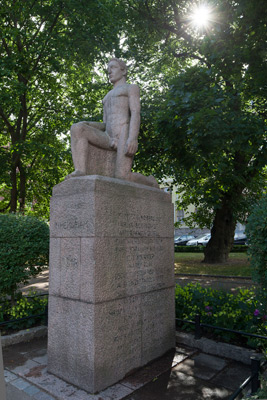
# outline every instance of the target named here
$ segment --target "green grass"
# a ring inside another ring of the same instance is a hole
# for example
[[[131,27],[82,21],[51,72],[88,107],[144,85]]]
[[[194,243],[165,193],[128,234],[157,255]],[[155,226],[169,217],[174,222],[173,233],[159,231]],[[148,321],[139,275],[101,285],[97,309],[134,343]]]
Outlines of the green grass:
[[[182,274],[184,273],[189,274],[200,274],[217,275],[221,275],[242,276],[251,277],[250,263],[248,257],[246,253],[230,253],[228,262],[224,264],[206,264],[201,262],[204,258],[203,253],[175,253],[175,273]]]

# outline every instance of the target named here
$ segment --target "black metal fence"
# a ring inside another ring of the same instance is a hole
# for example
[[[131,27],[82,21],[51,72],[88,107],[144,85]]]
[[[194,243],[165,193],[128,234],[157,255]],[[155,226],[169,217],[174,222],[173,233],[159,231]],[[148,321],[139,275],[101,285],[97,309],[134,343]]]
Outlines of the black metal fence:
[[[251,394],[255,394],[260,387],[260,382],[259,375],[267,364],[267,361],[261,362],[261,360],[255,356],[251,358],[251,374],[237,389],[230,397],[229,400],[233,400],[246,388],[249,383],[251,383]],[[204,323],[201,323],[201,318],[199,314],[196,314],[194,321],[177,318],[176,317],[176,321],[195,325],[195,330],[194,335],[196,340],[201,339],[203,332],[203,328],[207,328],[224,331],[235,334],[260,339],[267,340],[267,336],[264,336],[230,329]],[[45,326],[48,322],[48,306],[47,304],[43,313],[32,315],[17,319],[1,322],[0,323],[0,327],[12,324],[33,318],[45,317]],[[32,296],[25,296],[31,298],[41,296],[45,296],[49,295],[45,293]]]
[[[229,400],[235,400],[239,394],[251,383],[251,395],[255,394],[260,388],[260,381],[259,376],[267,365],[267,361],[261,362],[260,358],[254,356],[250,358],[251,362],[250,366],[251,370],[251,374],[236,390],[229,398]],[[201,339],[203,332],[203,328],[210,328],[210,329],[223,331],[249,337],[267,340],[267,336],[260,335],[249,333],[242,331],[238,331],[230,329],[204,323],[201,323],[201,318],[199,314],[195,314],[195,321],[181,319],[176,317],[176,321],[195,325],[194,337],[197,340]]]
[[[48,323],[48,305],[46,305],[43,313],[36,314],[27,316],[22,318],[14,319],[6,321],[0,322],[0,329],[4,326],[15,324],[19,322],[37,318],[45,317],[44,324],[47,325]],[[34,298],[44,296],[48,296],[48,294],[46,293],[41,293],[43,294],[38,294],[31,296],[23,296],[29,298]]]

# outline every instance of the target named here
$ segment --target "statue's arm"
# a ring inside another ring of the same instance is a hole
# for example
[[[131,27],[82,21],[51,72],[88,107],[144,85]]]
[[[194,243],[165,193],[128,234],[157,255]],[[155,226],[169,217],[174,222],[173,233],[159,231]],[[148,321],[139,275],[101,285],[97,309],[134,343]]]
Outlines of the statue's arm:
[[[103,123],[107,124],[106,123],[106,116],[105,107],[103,110]]]
[[[140,125],[140,88],[136,85],[130,85],[128,95],[129,101],[130,115],[129,134],[128,139],[126,145],[126,156],[134,156],[137,150],[138,146],[138,141],[137,141],[139,133]]]

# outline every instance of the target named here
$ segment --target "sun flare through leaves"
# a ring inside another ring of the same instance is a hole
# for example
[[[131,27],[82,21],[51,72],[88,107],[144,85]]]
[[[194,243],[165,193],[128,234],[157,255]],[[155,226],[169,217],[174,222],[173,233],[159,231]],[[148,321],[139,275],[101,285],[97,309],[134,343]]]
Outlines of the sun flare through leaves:
[[[189,18],[190,20],[190,25],[195,28],[200,29],[208,29],[214,19],[213,12],[212,8],[207,3],[203,3],[201,4],[195,5],[192,10]]]

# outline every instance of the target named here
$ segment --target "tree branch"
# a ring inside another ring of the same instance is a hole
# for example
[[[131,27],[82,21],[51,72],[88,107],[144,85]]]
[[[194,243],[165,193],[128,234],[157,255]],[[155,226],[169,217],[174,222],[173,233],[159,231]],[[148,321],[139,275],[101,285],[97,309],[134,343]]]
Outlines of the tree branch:
[[[10,206],[11,202],[10,200],[6,207],[5,207],[1,209],[0,208],[0,213],[1,213],[5,212]]]
[[[181,26],[177,7],[173,5],[174,18],[177,28],[167,23],[162,21],[158,18],[153,17],[148,3],[147,0],[143,3],[145,4],[145,9],[139,7],[139,8],[132,6],[130,7],[132,8],[140,14],[142,14],[142,19],[145,15],[146,18],[154,24],[157,30],[159,30],[159,28],[167,30],[172,33],[176,35],[178,37],[182,37],[191,44],[193,42],[193,38],[187,33],[184,30]],[[160,15],[164,14],[165,13],[160,13]]]
[[[2,118],[2,119],[7,127],[9,132],[11,133],[9,134],[13,134],[14,132],[14,128],[10,123],[7,116],[5,114],[2,108],[0,106],[0,115]]]
[[[178,8],[176,4],[174,3],[172,3],[172,5],[174,16],[175,23],[178,30],[182,29],[181,28],[181,23],[178,11]]]
[[[62,10],[62,8],[61,8],[56,15],[52,24],[48,32],[47,38],[44,44],[42,49],[39,54],[35,62],[31,72],[33,73],[36,69],[43,55],[43,53],[49,41],[51,34],[53,31],[54,27],[55,27]]]
[[[11,52],[4,38],[2,38],[3,47],[4,47],[8,56],[11,56]]]
[[[201,57],[195,54],[190,53],[186,52],[180,53],[178,54],[174,52],[172,52],[173,56],[176,58],[192,58],[197,59],[204,63],[209,67],[207,68],[211,68],[211,64],[208,61]]]
[[[30,46],[35,40],[39,33],[44,23],[44,20],[42,20],[36,30],[36,31],[29,42],[29,43],[26,44],[26,46]]]

